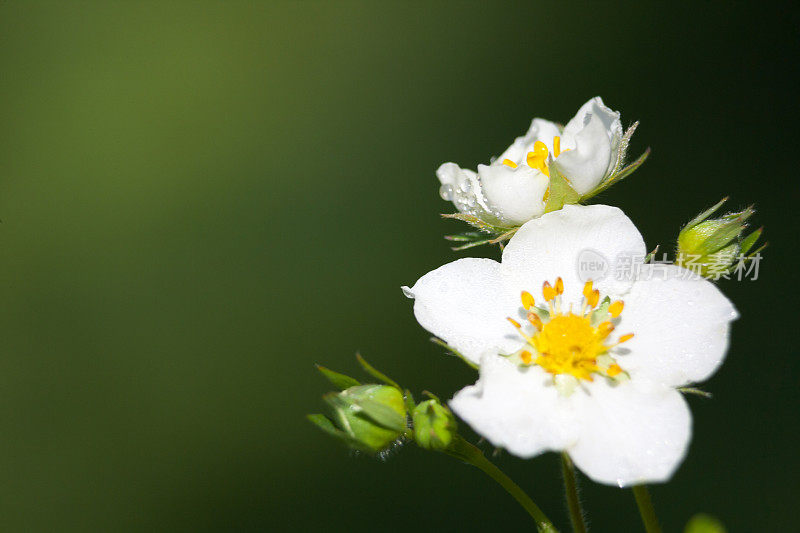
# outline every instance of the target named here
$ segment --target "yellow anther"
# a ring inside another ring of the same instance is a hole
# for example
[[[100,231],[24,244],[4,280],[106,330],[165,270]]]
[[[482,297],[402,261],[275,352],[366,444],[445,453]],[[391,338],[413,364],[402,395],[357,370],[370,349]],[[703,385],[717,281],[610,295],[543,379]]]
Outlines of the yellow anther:
[[[539,316],[533,312],[529,312],[527,316],[528,321],[540,332],[543,328],[543,324]]]
[[[614,377],[622,373],[622,369],[617,363],[610,365],[607,370],[607,375],[611,377]]]
[[[634,337],[634,335],[633,333],[629,333],[621,336],[618,341],[618,344],[624,343]]]
[[[618,317],[622,311],[624,306],[624,302],[620,300],[614,302],[608,307],[608,311],[613,318]]]
[[[526,159],[528,166],[532,168],[537,169],[549,177],[549,170],[546,163],[547,162],[548,152],[547,146],[542,141],[536,141],[534,144],[533,151],[528,152]]]
[[[555,288],[558,294],[559,295],[563,294],[564,290],[564,286],[563,281],[561,277],[557,277],[555,284]]]
[[[542,292],[545,300],[546,301],[550,301],[554,300],[557,295],[557,290],[552,287],[548,281],[544,281]]]
[[[607,337],[616,327],[610,322],[602,322],[597,328],[598,335],[602,338]]]
[[[594,281],[590,280],[585,283],[583,290],[583,295],[586,299],[588,303],[588,301],[592,293],[593,287],[593,282]]]
[[[599,297],[600,295],[599,291],[595,289],[591,293],[589,297],[587,302],[590,307],[592,308],[596,307],[599,301]]]
[[[518,165],[514,162],[508,159],[504,159],[502,163],[503,164],[511,168],[516,169]]]
[[[521,325],[515,320],[509,317],[507,317],[507,319],[515,328],[520,329],[521,329]]]
[[[524,364],[529,365],[532,361],[532,355],[529,351],[523,350],[520,354],[521,359]]]
[[[521,300],[523,307],[527,310],[534,306],[535,306],[535,302],[534,298],[530,293],[526,291],[522,291],[521,296]]]
[[[560,136],[555,136],[553,140],[554,153],[554,157],[556,157],[556,158],[560,155],[561,151],[560,142]]]

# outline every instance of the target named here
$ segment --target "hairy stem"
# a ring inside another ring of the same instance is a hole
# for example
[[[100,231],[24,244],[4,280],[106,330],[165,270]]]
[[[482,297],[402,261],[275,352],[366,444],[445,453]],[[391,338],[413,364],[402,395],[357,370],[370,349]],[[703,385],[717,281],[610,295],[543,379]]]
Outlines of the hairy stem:
[[[649,492],[646,485],[637,485],[632,488],[646,532],[649,533],[661,533],[661,528],[658,522]]]
[[[479,469],[489,476],[511,495],[526,511],[534,520],[539,533],[559,533],[552,523],[542,511],[520,487],[496,466],[485,457],[481,450],[469,443],[460,436],[456,436],[452,444],[445,452],[449,455],[465,462]]]
[[[574,533],[586,533],[587,529],[578,494],[576,474],[572,461],[566,452],[562,452],[561,457],[562,471],[564,482],[565,496],[570,516],[572,526]]]

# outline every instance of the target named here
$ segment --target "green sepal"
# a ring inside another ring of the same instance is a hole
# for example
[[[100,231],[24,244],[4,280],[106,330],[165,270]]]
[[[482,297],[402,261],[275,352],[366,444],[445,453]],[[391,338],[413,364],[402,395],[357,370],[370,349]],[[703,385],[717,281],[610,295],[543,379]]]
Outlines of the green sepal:
[[[375,423],[381,426],[394,431],[403,432],[407,426],[405,418],[392,408],[374,400],[366,399],[353,400],[352,405],[358,409]]]
[[[704,211],[699,214],[685,225],[685,228],[690,228],[705,220],[717,211],[730,197],[725,197],[713,206]]]
[[[325,432],[337,438],[345,439],[349,439],[348,435],[334,426],[332,421],[324,415],[320,414],[307,414],[307,419]]]
[[[474,227],[487,234],[495,234],[500,235],[516,228],[490,223],[476,216],[463,213],[453,213],[451,214],[441,214],[441,217],[446,218],[460,220]]]
[[[689,394],[698,396],[709,399],[713,398],[712,393],[703,390],[698,388],[692,387],[679,387],[678,391],[685,394]]]
[[[455,356],[462,360],[466,364],[475,370],[479,370],[479,366],[474,363],[465,357],[464,355],[441,339],[435,337],[431,337],[430,341],[444,348]]]
[[[648,147],[638,158],[625,167],[613,173],[596,187],[581,197],[580,200],[583,201],[588,199],[604,191],[627,177],[639,168],[645,161],[651,153],[651,149]]]
[[[755,230],[745,237],[742,241],[740,246],[741,250],[741,254],[746,255],[748,252],[760,237],[763,232],[763,226]]]
[[[351,387],[360,385],[360,382],[353,378],[331,370],[321,365],[317,364],[314,367],[321,373],[336,387],[341,390],[344,390]]]
[[[372,376],[377,379],[402,391],[402,389],[396,382],[392,380],[382,373],[370,365],[360,354],[356,354],[356,358],[364,370]]]
[[[606,296],[602,301],[598,307],[598,308],[593,311],[590,316],[590,322],[593,327],[595,327],[602,322],[606,321],[610,315],[609,316],[608,309],[611,302],[610,297]]]
[[[701,513],[693,516],[689,521],[684,529],[684,533],[726,533],[727,531],[722,522],[712,516]]]
[[[566,204],[576,204],[580,199],[580,195],[574,190],[565,177],[561,175],[556,164],[551,159],[548,166],[550,176],[549,195],[545,207],[544,213],[548,213],[560,209]]]

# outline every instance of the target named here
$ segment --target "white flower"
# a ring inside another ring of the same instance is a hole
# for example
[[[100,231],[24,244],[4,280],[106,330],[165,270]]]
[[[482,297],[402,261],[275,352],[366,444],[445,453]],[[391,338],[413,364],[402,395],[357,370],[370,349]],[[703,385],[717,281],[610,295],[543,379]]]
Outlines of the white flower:
[[[549,189],[550,164],[554,163],[579,196],[590,192],[614,172],[625,153],[620,148],[623,141],[623,131],[619,113],[605,106],[600,97],[595,97],[584,104],[562,130],[556,123],[535,117],[526,135],[516,139],[512,145],[489,165],[479,165],[477,174],[454,163],[444,163],[436,172],[441,184],[440,193],[444,199],[452,201],[459,211],[501,224],[516,226],[543,214]]]
[[[546,451],[566,451],[581,470],[597,482],[624,485],[667,480],[682,460],[691,436],[691,415],[677,387],[705,380],[719,367],[727,350],[729,323],[737,317],[736,310],[714,285],[677,266],[644,264],[645,244],[632,222],[616,207],[598,205],[565,207],[524,224],[505,247],[501,263],[488,259],[462,258],[426,274],[406,293],[415,298],[414,311],[419,324],[439,337],[472,362],[480,363],[480,380],[458,392],[450,403],[454,411],[490,442],[526,459]],[[587,282],[577,261],[588,251],[592,257],[613,261],[606,276]],[[632,276],[618,275],[622,267],[634,267]]]

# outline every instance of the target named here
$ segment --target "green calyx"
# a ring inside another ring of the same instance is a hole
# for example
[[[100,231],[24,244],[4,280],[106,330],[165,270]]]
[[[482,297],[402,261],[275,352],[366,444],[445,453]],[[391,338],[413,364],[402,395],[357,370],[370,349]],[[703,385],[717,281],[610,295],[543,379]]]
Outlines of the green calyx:
[[[419,404],[415,407],[412,417],[414,429],[414,438],[417,445],[424,449],[442,451],[448,448],[457,434],[457,424],[454,416],[451,411],[435,397]]]
[[[740,261],[749,261],[764,248],[765,244],[751,252],[751,250],[762,233],[762,227],[745,236],[745,231],[748,226],[747,221],[755,212],[752,206],[738,212],[729,213],[717,218],[709,218],[728,200],[724,197],[720,202],[698,215],[683,228],[678,235],[676,264],[695,271],[704,277],[711,278],[727,273]]]

